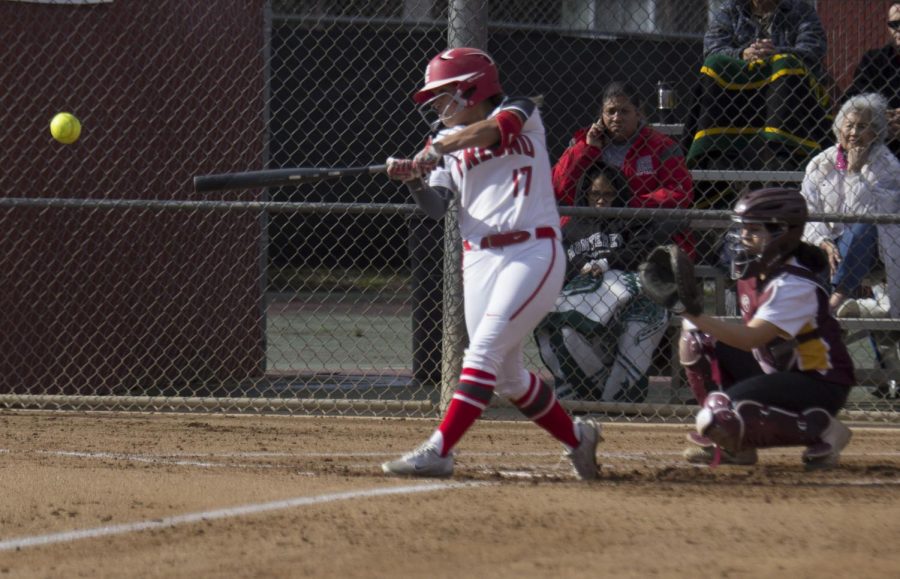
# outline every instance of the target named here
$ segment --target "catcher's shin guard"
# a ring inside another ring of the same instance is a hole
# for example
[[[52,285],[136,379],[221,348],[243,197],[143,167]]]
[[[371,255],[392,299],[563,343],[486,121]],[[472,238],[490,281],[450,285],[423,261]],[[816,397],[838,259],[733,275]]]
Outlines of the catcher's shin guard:
[[[708,393],[719,388],[721,381],[715,351],[715,339],[699,330],[682,328],[679,343],[679,360],[685,372],[689,386],[698,404],[703,405]]]
[[[811,408],[799,414],[768,406],[749,400],[740,401],[734,405],[727,395],[721,392],[712,392],[707,398],[697,418],[696,424],[698,434],[707,437],[728,452],[735,453],[748,448],[765,448],[779,446],[805,446],[817,449],[823,441],[822,437],[834,420],[828,412],[820,408]]]
[[[744,423],[741,417],[736,413],[730,398],[724,392],[712,392],[706,398],[696,418],[696,429],[698,434],[708,438],[724,449],[733,452],[739,449],[744,436]]]

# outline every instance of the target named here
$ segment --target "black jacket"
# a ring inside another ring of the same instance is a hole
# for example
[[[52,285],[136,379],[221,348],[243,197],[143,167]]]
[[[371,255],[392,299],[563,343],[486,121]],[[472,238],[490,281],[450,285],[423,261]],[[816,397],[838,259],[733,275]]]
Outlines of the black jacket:
[[[881,48],[869,50],[862,57],[855,72],[853,82],[844,95],[844,100],[855,95],[873,92],[881,94],[887,99],[889,108],[895,109],[900,108],[900,54],[892,43]],[[900,140],[894,140],[886,143],[895,155],[900,159]]]
[[[573,216],[562,229],[563,243],[567,251],[568,261],[566,276],[567,281],[577,275],[585,264],[596,259],[607,259],[611,269],[634,271],[652,249],[658,245],[671,243],[672,235],[681,227],[676,221],[650,220],[635,218],[604,218]],[[613,207],[625,207],[631,192],[626,189],[620,189],[618,198],[613,202]],[[580,190],[574,206],[586,207],[586,198]]]

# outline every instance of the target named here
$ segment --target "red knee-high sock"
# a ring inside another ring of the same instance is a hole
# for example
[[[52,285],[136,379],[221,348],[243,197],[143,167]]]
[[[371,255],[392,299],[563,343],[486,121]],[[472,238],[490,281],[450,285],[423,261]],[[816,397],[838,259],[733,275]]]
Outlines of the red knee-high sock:
[[[529,372],[529,387],[525,395],[512,401],[523,414],[540,426],[565,445],[571,448],[575,448],[580,444],[576,436],[573,422],[571,418],[556,398],[554,391],[534,374]]]
[[[446,456],[483,412],[490,402],[496,383],[496,376],[487,372],[472,368],[463,368],[458,387],[454,394],[443,419],[438,429],[443,437],[443,444],[440,450],[442,456]]]

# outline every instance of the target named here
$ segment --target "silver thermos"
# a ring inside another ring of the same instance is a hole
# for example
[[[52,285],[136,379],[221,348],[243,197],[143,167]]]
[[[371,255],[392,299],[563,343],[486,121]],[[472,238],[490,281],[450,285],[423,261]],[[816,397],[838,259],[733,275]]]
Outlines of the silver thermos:
[[[676,94],[674,89],[671,84],[665,81],[659,81],[657,84],[657,108],[660,114],[661,122],[666,123],[672,122],[672,118],[673,112],[677,103]]]

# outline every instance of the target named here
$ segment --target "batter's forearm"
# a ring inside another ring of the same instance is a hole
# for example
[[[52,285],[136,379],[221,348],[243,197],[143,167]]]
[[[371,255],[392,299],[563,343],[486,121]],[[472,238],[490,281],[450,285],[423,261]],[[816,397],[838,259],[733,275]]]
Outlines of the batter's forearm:
[[[430,217],[436,220],[440,220],[445,215],[448,208],[451,195],[448,189],[440,188],[434,188],[429,186],[420,178],[405,182],[412,195],[418,207]]]
[[[454,134],[443,136],[438,140],[440,151],[445,154],[468,148],[480,147],[482,148],[491,147],[499,143],[501,135],[499,125],[496,119],[491,118],[477,122]]]

